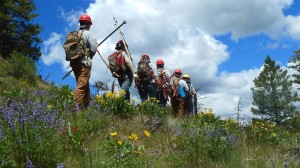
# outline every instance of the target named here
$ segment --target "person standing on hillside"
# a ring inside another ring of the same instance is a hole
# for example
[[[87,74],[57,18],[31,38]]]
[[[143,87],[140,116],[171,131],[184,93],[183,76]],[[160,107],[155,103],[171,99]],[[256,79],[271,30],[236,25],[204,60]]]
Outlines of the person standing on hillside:
[[[97,41],[89,30],[92,24],[92,21],[89,15],[85,14],[82,14],[79,19],[80,27],[78,31],[79,34],[82,34],[83,45],[84,55],[79,58],[75,60],[70,61],[70,65],[74,73],[76,80],[77,85],[76,88],[74,95],[76,106],[78,106],[81,108],[87,108],[89,104],[91,98],[90,97],[90,90],[89,81],[91,73],[92,63],[92,59],[95,54],[96,54],[97,48]]]
[[[171,93],[170,91],[171,104],[172,112],[175,117],[183,117],[185,113],[185,104],[186,94],[188,91],[188,86],[186,82],[181,78],[182,73],[181,69],[175,69],[174,74],[170,81],[170,87]]]
[[[162,59],[158,59],[156,62],[156,70],[155,74],[156,90],[156,95],[157,99],[161,102],[159,104],[163,107],[165,107],[169,97],[169,90],[168,85],[171,75],[169,71],[164,68],[164,62]]]
[[[196,115],[197,113],[197,102],[195,102],[197,99],[197,94],[196,90],[193,85],[192,85],[190,76],[188,74],[184,74],[182,77],[182,78],[186,83],[188,87],[188,89],[186,93],[185,106],[185,114],[191,114],[189,115],[193,114]]]
[[[147,54],[143,54],[141,57],[137,67],[137,75],[136,82],[137,80],[137,85],[136,85],[142,102],[146,101],[149,98],[156,98],[156,87],[154,75],[154,71],[151,63],[150,58]]]
[[[123,58],[124,62],[124,70],[121,71],[121,74],[117,74],[117,76],[114,76],[118,78],[118,82],[121,89],[125,91],[125,100],[131,101],[130,100],[130,92],[129,90],[132,84],[133,78],[133,77],[137,78],[136,74],[134,72],[134,67],[133,63],[131,59],[126,51],[125,45],[123,41],[121,40],[119,40],[116,44],[115,48],[122,58]],[[128,46],[126,43],[126,47],[128,48]]]

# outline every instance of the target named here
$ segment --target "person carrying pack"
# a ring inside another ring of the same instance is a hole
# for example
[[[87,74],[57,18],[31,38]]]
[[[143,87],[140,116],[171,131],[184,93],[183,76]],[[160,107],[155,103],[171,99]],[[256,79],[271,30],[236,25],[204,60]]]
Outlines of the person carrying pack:
[[[187,83],[188,89],[187,94],[186,92],[185,107],[185,114],[192,114],[196,115],[197,113],[197,92],[191,82],[190,76],[188,74],[184,74],[182,77],[183,80]]]
[[[97,48],[97,41],[89,30],[92,24],[92,20],[88,14],[82,14],[79,19],[80,27],[78,31],[69,33],[63,46],[66,53],[66,61],[70,61],[70,65],[75,76],[77,85],[75,90],[74,97],[75,105],[81,108],[87,108],[89,104],[90,100],[90,90],[89,81],[91,73],[92,61],[93,56],[96,54]]]
[[[169,90],[168,86],[171,75],[169,71],[164,68],[164,62],[162,59],[158,59],[156,62],[155,82],[156,84],[156,97],[159,101],[159,104],[163,107],[165,107],[167,103],[169,96]]]
[[[141,57],[139,62],[138,63],[136,74],[137,76],[137,87],[141,100],[141,102],[143,102],[149,98],[156,98],[156,92],[155,94],[156,88],[156,86],[154,76],[154,71],[151,63],[150,58],[147,54],[143,54]]]
[[[126,51],[125,45],[123,41],[121,40],[119,40],[116,44],[115,48],[116,50],[115,52],[111,54],[108,58],[109,64],[109,68],[112,73],[113,77],[117,78],[120,88],[125,91],[125,100],[131,101],[130,100],[130,92],[129,90],[131,86],[135,72],[134,74],[134,68],[133,63],[131,59],[128,55]],[[128,47],[126,43],[127,49]]]
[[[170,81],[170,92],[171,104],[172,112],[175,117],[182,117],[184,116],[185,108],[185,102],[186,96],[188,89],[187,83],[182,79],[181,80],[181,76],[182,74],[181,69],[175,69],[174,73],[173,73],[174,75]]]
[[[113,77],[117,78],[122,76],[122,74],[123,76],[126,68],[125,63],[125,59],[123,55],[122,56],[122,52],[121,50],[119,51],[113,52],[110,56],[109,54],[108,60],[109,64],[109,68],[112,73]]]

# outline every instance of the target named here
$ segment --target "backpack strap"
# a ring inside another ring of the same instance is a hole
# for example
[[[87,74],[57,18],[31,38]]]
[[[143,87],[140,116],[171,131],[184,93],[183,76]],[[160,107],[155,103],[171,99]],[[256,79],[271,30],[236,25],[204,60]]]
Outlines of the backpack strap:
[[[85,29],[81,30],[77,30],[79,31],[77,32],[79,37],[80,37],[80,39],[82,46],[84,55],[88,57],[92,58],[93,56],[90,51],[92,51],[90,49],[90,45],[88,41],[87,40],[87,45],[85,46],[83,38],[84,33]]]

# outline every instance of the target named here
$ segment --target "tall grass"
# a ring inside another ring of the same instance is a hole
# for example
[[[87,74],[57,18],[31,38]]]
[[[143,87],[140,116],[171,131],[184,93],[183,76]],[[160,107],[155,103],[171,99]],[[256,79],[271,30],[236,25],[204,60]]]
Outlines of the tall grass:
[[[133,99],[132,102],[124,101],[124,95],[122,91],[113,93],[109,92],[103,95],[96,95],[92,100],[88,109],[84,110],[78,109],[74,110],[73,99],[73,91],[67,86],[53,86],[48,90],[37,90],[31,89],[23,90],[5,91],[0,98],[0,159],[2,167],[231,167],[299,167],[300,132],[292,132],[267,122],[258,122],[242,126],[233,119],[222,119],[211,111],[201,112],[196,116],[187,116],[183,118],[174,118],[169,109],[160,107],[155,99],[150,100],[138,105]],[[148,121],[160,119],[154,130]]]

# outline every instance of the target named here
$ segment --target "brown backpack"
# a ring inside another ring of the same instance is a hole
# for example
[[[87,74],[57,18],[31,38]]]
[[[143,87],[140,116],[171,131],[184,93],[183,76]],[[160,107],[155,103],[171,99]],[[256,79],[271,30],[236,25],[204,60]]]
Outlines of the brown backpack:
[[[173,81],[173,84],[171,88],[170,96],[173,97],[178,96],[179,92],[178,91],[179,79],[177,77],[173,77],[171,80]]]
[[[85,50],[83,44],[83,36],[82,38],[83,31],[72,31],[67,35],[66,40],[64,43],[63,47],[65,51],[66,55],[66,61],[72,61],[80,58],[84,56],[85,54]]]

